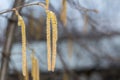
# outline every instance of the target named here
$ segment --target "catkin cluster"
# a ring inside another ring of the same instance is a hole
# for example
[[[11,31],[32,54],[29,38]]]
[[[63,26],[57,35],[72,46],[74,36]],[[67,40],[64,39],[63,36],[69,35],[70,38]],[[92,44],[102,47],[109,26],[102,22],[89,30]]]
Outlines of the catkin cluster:
[[[57,22],[56,15],[51,11],[49,11],[49,0],[46,0],[46,6],[45,10],[46,8],[47,19],[46,23],[47,27],[46,26],[47,38],[47,48],[48,52],[47,50],[48,56],[47,56],[48,58],[48,71],[54,71],[55,67],[56,60],[57,44]],[[25,80],[29,80],[29,76],[27,75],[29,75],[27,67],[27,62],[26,47],[26,30],[25,23],[22,17],[19,13],[16,8],[11,9],[16,12],[14,13],[17,15],[18,19],[18,26],[22,27],[21,28],[22,42],[22,72],[24,79]],[[38,59],[34,56],[34,52],[31,56],[32,65],[32,69],[31,72],[33,80],[40,80],[39,75],[39,68]],[[50,25],[52,25],[52,31],[51,33],[51,29]],[[52,38],[50,37],[52,36]],[[52,32],[52,35],[51,34]]]
[[[55,68],[56,58],[57,44],[57,22],[56,15],[51,11],[48,10],[46,11],[47,15],[47,19],[46,23],[47,27],[46,26],[47,38],[47,46],[48,60],[48,71],[54,71]],[[52,41],[51,40],[51,36],[50,23],[52,26]],[[51,44],[52,43],[52,46]]]
[[[16,9],[15,12],[18,18],[18,26],[21,26],[21,30],[22,38],[22,71],[24,78],[24,80],[28,80],[28,74],[27,63],[26,50],[26,33],[25,24],[23,19],[21,15],[20,17],[20,15]]]
[[[47,19],[46,23],[47,27],[46,26],[47,38],[47,48],[48,52],[47,50],[48,56],[47,56],[48,58],[48,71],[54,71],[55,67],[56,60],[57,44],[57,21],[56,16],[53,12],[48,10],[49,6],[49,0],[46,0],[46,7]],[[22,44],[22,72],[24,79],[25,80],[29,80],[27,65],[27,61],[26,48],[26,29],[24,21],[22,17],[16,9],[12,9],[14,10],[16,15],[17,15],[18,19],[18,26],[21,26]],[[39,80],[39,66],[37,58],[34,56],[34,54],[31,55],[32,65],[32,73],[31,71],[33,79],[34,80]],[[52,25],[52,31],[51,33],[51,29],[50,25]],[[52,36],[52,38],[50,37]],[[52,35],[51,34],[52,32]]]

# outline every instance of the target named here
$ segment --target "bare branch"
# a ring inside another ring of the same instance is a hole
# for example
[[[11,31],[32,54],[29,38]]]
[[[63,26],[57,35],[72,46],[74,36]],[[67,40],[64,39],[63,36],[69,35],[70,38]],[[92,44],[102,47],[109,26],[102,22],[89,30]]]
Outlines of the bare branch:
[[[99,12],[95,9],[88,9],[84,7],[81,6],[79,2],[79,0],[76,2],[73,0],[68,0],[69,4],[72,4],[70,5],[74,7],[72,8],[75,8],[81,11],[86,12],[93,12],[97,13]]]
[[[42,2],[38,2],[36,3],[32,3],[19,6],[8,10],[2,11],[1,10],[0,14],[2,14],[13,11],[17,9],[19,9],[25,7],[36,5],[38,5],[42,7],[46,10],[46,8],[45,4],[41,3]]]

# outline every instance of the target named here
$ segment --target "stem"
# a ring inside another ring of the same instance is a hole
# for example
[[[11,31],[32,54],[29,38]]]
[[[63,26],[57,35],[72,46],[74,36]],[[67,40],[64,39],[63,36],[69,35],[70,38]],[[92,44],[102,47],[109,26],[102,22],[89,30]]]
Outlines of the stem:
[[[43,7],[46,11],[46,7],[45,4],[44,4],[40,2],[36,2],[38,3],[33,3],[22,5],[8,10],[2,11],[1,10],[0,14],[2,14],[16,10],[21,8],[30,6],[37,5]]]

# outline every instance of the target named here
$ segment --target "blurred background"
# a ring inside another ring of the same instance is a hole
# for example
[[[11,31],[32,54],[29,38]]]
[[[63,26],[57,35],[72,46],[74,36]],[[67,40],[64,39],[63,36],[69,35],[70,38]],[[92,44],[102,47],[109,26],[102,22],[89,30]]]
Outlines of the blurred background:
[[[33,6],[25,7],[19,10],[20,14],[22,15],[24,19],[26,24],[27,44],[27,59],[29,71],[29,75],[31,75],[31,58],[30,56],[32,52],[29,48],[30,48],[35,51],[36,56],[39,61],[40,77],[41,80],[120,80],[120,21],[120,8],[119,3],[120,5],[120,0],[65,0],[50,0],[50,10],[51,10],[56,13],[58,24],[58,34],[59,36],[57,45],[57,55],[55,72],[48,72],[47,69],[47,58],[46,35],[46,15],[45,10],[41,7],[37,6]],[[12,11],[8,13],[0,14],[0,61],[1,71],[0,76],[1,76],[0,80],[21,80],[22,75],[22,71],[21,40],[21,28],[17,26],[17,20],[15,15]],[[0,12],[15,7],[26,4],[38,2],[41,2],[45,4],[45,0],[2,0],[0,3]],[[30,80],[32,80],[31,77]],[[64,2],[67,1],[66,3]]]

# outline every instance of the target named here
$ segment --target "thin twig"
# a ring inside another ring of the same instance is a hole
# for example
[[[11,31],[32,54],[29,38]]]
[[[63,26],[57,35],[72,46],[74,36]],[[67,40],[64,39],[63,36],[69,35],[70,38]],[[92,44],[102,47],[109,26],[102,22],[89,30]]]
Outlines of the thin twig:
[[[80,10],[78,11],[87,12],[93,12],[98,13],[98,10],[94,9],[89,9],[81,6],[79,0],[76,2],[75,2],[72,0],[68,0],[68,2],[69,2],[72,7],[73,5],[73,8]]]
[[[38,5],[42,7],[46,10],[46,8],[45,4],[41,3],[42,2],[38,2],[36,3],[32,3],[19,6],[8,10],[1,11],[0,14],[2,14],[13,11],[16,9],[20,9],[21,8],[30,6],[34,5]]]

